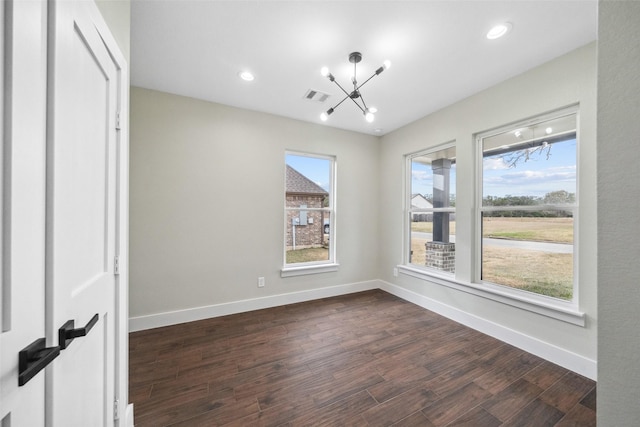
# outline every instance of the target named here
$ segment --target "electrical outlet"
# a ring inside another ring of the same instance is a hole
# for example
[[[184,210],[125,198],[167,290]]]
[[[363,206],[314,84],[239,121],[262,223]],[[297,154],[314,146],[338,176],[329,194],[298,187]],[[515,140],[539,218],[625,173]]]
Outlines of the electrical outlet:
[[[265,285],[265,278],[263,277],[258,277],[258,287],[264,287]]]
[[[394,277],[398,277],[398,268],[394,268],[393,271],[393,275]]]

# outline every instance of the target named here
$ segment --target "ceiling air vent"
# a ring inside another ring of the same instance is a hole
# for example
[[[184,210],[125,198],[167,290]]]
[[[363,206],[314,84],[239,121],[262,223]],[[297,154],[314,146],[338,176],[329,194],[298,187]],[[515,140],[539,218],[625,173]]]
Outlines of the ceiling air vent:
[[[318,91],[317,90],[309,89],[304,96],[305,99],[321,103],[324,103],[330,96],[329,94]]]

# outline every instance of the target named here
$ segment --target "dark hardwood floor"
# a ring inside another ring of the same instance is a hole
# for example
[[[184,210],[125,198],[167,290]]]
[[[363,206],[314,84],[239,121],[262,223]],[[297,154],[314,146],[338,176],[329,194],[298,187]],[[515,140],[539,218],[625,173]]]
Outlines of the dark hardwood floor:
[[[130,334],[130,399],[135,405],[135,426],[390,426],[596,426],[596,382],[381,291],[370,291],[361,293],[211,319]]]

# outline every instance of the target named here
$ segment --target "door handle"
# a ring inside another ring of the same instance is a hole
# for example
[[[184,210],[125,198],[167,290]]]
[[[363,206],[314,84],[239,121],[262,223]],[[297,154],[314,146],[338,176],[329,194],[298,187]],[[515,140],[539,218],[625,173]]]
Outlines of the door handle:
[[[19,352],[19,366],[18,385],[23,386],[60,354],[60,347],[58,346],[46,348],[45,338],[39,338]]]
[[[75,323],[73,319],[66,322],[59,330],[59,345],[61,350],[66,349],[75,338],[86,336],[97,322],[99,318],[99,316],[97,312],[90,320],[87,325],[81,328],[74,329]]]

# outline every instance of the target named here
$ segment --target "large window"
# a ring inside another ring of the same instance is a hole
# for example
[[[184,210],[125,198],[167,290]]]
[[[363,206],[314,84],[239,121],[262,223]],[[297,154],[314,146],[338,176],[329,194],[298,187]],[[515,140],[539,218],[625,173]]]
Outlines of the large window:
[[[335,185],[335,157],[288,152],[285,157],[285,217],[284,270],[293,269],[320,267],[335,263],[335,205],[334,201]]]
[[[571,109],[478,136],[482,176],[480,183],[481,200],[478,211],[480,251],[479,274],[482,282],[511,288],[572,302],[574,294],[574,234],[577,209],[577,185],[576,162],[577,153],[576,110]]]
[[[407,212],[406,221],[407,225],[408,245],[406,249],[406,263],[418,267],[453,274],[455,270],[455,210],[456,168],[455,145],[450,143],[431,150],[427,150],[407,156],[407,169],[410,173],[408,177]]]

